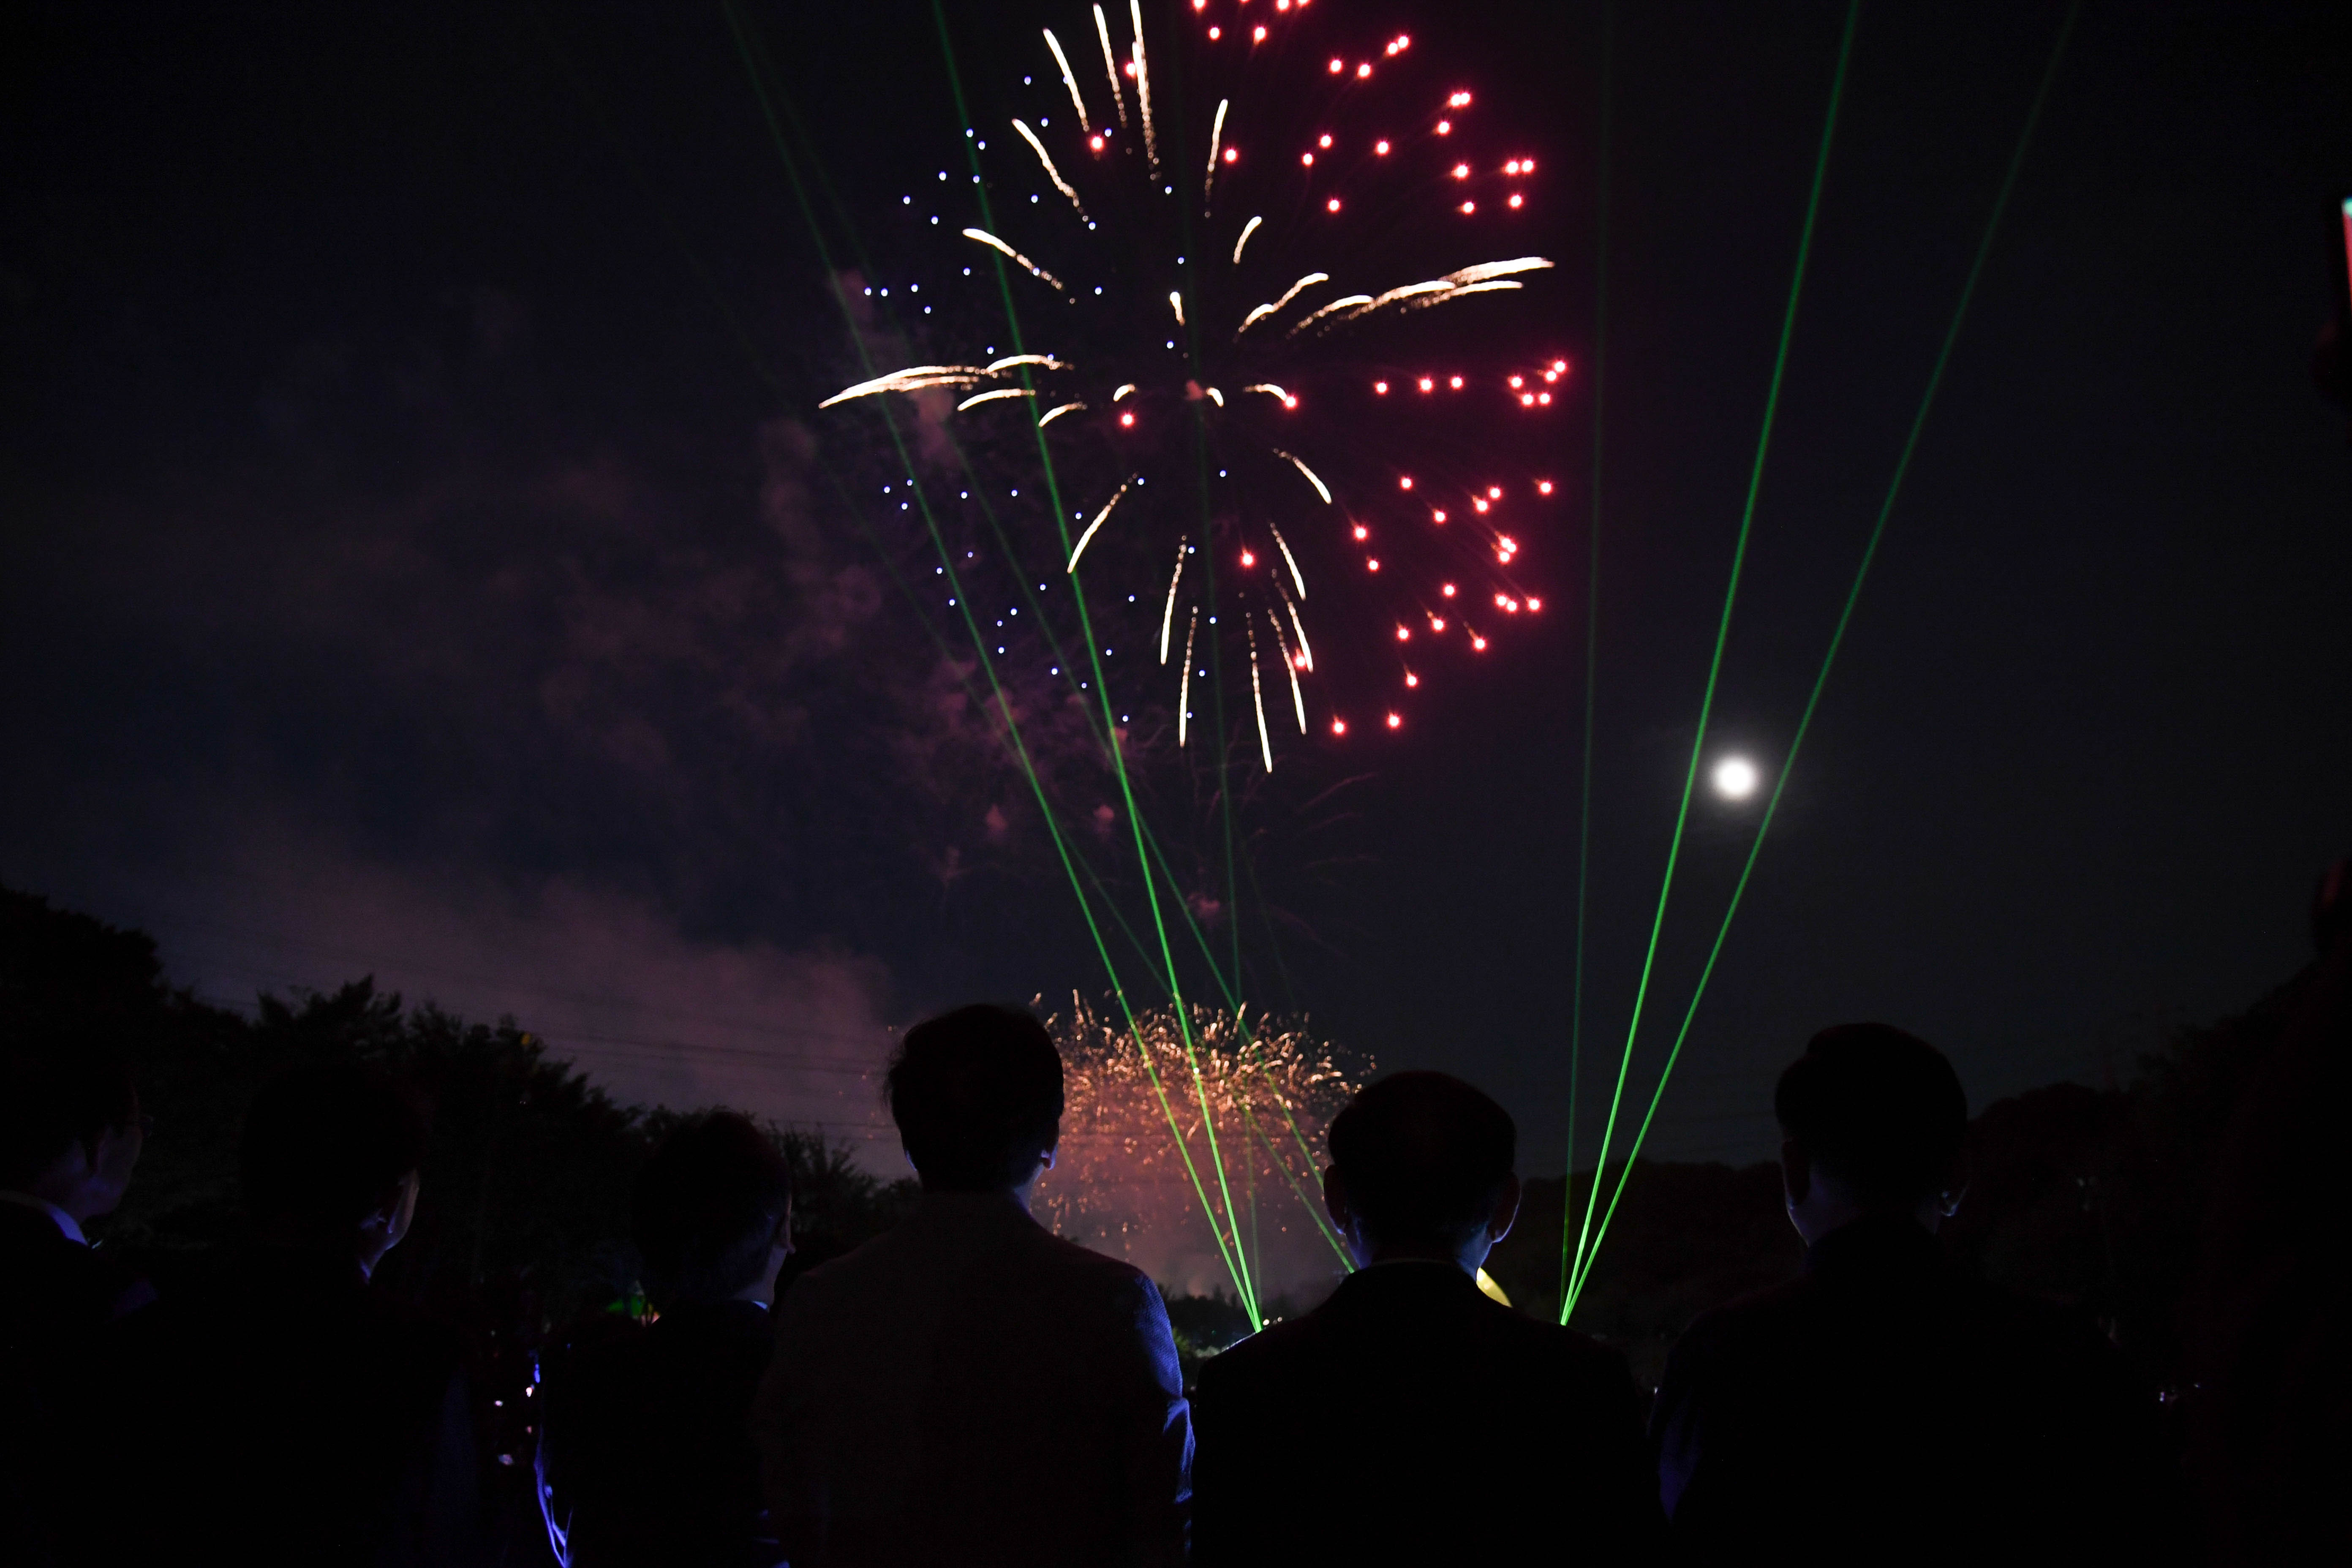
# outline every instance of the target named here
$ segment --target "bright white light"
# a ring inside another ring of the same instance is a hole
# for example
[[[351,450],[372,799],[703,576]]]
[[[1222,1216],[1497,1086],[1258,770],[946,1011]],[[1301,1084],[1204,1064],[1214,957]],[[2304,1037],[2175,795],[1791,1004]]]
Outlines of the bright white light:
[[[1744,800],[1753,794],[1759,781],[1759,775],[1755,766],[1745,758],[1733,756],[1717,763],[1712,773],[1712,783],[1718,795],[1728,800]]]

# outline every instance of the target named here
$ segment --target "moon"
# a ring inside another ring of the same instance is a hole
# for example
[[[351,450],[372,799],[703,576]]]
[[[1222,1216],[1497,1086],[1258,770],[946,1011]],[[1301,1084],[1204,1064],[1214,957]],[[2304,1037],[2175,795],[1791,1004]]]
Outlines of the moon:
[[[1712,770],[1711,782],[1717,795],[1729,801],[1742,801],[1752,795],[1759,782],[1759,773],[1755,765],[1745,757],[1730,756],[1720,760]]]

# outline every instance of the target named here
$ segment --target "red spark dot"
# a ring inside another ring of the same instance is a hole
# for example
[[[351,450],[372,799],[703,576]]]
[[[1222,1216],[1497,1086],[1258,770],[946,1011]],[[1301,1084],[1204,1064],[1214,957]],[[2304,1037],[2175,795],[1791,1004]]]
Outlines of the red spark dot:
[[[1432,617],[1431,622],[1432,630],[1435,633],[1442,633],[1445,628],[1445,621],[1441,617]]]
[[[1408,35],[1400,35],[1395,43],[1395,47],[1401,52],[1410,47],[1412,40]]]
[[[1544,372],[1544,378],[1548,383],[1556,382],[1561,374],[1557,368]]]
[[[1333,735],[1344,735],[1348,730],[1344,720],[1335,718],[1330,725]]]
[[[1466,216],[1474,214],[1475,210],[1475,203],[1471,201],[1465,201],[1461,205],[1460,211]]]
[[[1423,393],[1428,393],[1433,390],[1434,383],[1432,377],[1421,377],[1418,383],[1419,389]]]
[[[1471,640],[1474,650],[1483,652],[1487,646],[1486,639],[1474,634]]]
[[[1267,36],[1267,28],[1262,25],[1253,28],[1253,43],[1263,43]]]
[[[1536,164],[1532,158],[1523,158],[1520,162],[1520,172],[1524,174],[1529,174],[1535,172]]]
[[[1448,98],[1448,107],[1457,109],[1469,106],[1472,100],[1472,95],[1466,91],[1456,91]]]
[[[1442,525],[1447,521],[1447,514],[1442,510],[1433,510],[1432,517],[1433,522]]]
[[[1255,553],[1247,550],[1243,550],[1240,558],[1241,565],[1244,568],[1254,567],[1255,560]]]
[[[1314,154],[1310,152],[1302,153],[1301,160],[1303,166],[1311,166],[1314,162]]]
[[[1526,608],[1530,612],[1539,612],[1543,606],[1540,598],[1531,596],[1526,600]]]
[[[1385,395],[1389,389],[1389,384],[1385,381],[1379,381],[1374,384],[1374,389],[1377,395]]]
[[[1451,172],[1453,177],[1458,180],[1467,179],[1471,172],[1469,166],[1465,163],[1457,163]]]
[[[1520,399],[1523,406],[1531,407],[1535,405],[1535,395],[1528,393],[1521,393]]]
[[[1514,389],[1524,387],[1524,379],[1522,375],[1514,374],[1508,378],[1508,384]]]
[[[1391,143],[1385,140],[1381,140],[1375,142],[1375,151],[1377,154],[1384,156],[1388,154],[1391,149]]]
[[[1381,563],[1377,558],[1370,558],[1367,562],[1368,570],[1376,573],[1381,569]]]
[[[1328,133],[1323,133],[1318,140],[1318,145],[1321,149],[1328,150],[1333,145],[1333,137]]]
[[[1440,121],[1435,127],[1436,133],[1442,135],[1449,134],[1452,128],[1450,121]]]
[[[1409,688],[1417,688],[1419,683],[1417,675],[1408,671],[1405,677],[1405,685]]]
[[[1103,151],[1105,144],[1103,137],[1098,134],[1090,139],[1090,149],[1097,153]]]
[[[1356,524],[1352,531],[1354,538],[1360,542],[1367,540],[1369,536],[1369,530],[1365,525]]]
[[[1497,541],[1498,548],[1506,553],[1517,552],[1518,547],[1514,540],[1508,536],[1502,536]]]
[[[1336,214],[1340,210],[1341,203],[1336,196],[1329,199],[1327,203],[1327,211]]]
[[[1122,414],[1120,421],[1123,427],[1132,427],[1135,423],[1135,415],[1131,412]]]
[[[1192,0],[1193,5],[1196,12],[1205,10],[1207,0]]]
[[[1569,369],[1568,363],[1564,360],[1556,360],[1551,367],[1554,372],[1564,373]]]
[[[1401,642],[1410,640],[1410,628],[1401,625],[1396,627],[1397,639]]]
[[[1228,164],[1237,162],[1238,153],[1236,148],[1229,146],[1223,151],[1223,159]]]
[[[1465,384],[1464,378],[1457,374],[1449,379],[1449,387],[1454,390],[1461,390]]]
[[[1356,74],[1359,79],[1368,79],[1370,75],[1372,68],[1369,63],[1361,63],[1357,68]]]
[[[1498,593],[1495,595],[1495,604],[1499,608],[1507,608],[1510,602],[1506,595]]]
[[[1547,496],[1553,493],[1554,486],[1552,481],[1547,479],[1538,481],[1538,486],[1539,493]]]
[[[1211,41],[1217,41],[1221,38],[1222,33],[1221,27],[1213,26],[1208,29],[1208,37]]]
[[[1551,401],[1551,394],[1546,392],[1538,395],[1538,401],[1539,405],[1549,406]]]
[[[1286,395],[1283,400],[1286,409],[1295,410],[1298,405],[1298,400],[1296,395]]]
[[[1480,498],[1474,498],[1474,510],[1483,515],[1489,510],[1489,505],[1486,500]]]
[[[1457,590],[1455,584],[1449,583],[1443,585],[1441,591],[1444,596],[1450,598],[1455,596]]]
[[[1488,491],[1489,498],[1495,500],[1501,500],[1503,493],[1502,489],[1498,486],[1490,486]]]
[[[1134,61],[1130,60],[1124,63],[1123,69],[1125,74],[1132,79],[1136,74],[1136,68]]]
[[[1410,476],[1401,476],[1399,481],[1401,489],[1410,490],[1414,483]]]
[[[1391,711],[1386,715],[1387,725],[1390,729],[1394,730],[1401,728],[1402,721],[1398,713]]]
[[[1331,74],[1340,74],[1344,68],[1343,61],[1339,58],[1334,57],[1328,63],[1328,69]]]
[[[1507,162],[1504,167],[1504,174],[1515,175],[1519,172],[1519,165],[1517,160],[1514,159]]]
[[[1515,194],[1508,198],[1507,205],[1510,208],[1517,209],[1521,208],[1525,203],[1522,195]]]

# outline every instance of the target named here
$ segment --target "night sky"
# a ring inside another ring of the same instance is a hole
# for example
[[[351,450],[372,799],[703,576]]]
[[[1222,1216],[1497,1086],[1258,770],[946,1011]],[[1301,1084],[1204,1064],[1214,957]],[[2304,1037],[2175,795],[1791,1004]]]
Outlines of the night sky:
[[[891,468],[870,417],[814,407],[856,373],[848,333],[720,5],[477,4],[17,5],[5,25],[0,108],[0,880],[156,933],[174,978],[221,1002],[362,974],[474,1016],[512,1011],[629,1096],[732,1100],[868,1134],[885,1029],[961,999],[1100,993],[1105,981],[1022,782],[955,700],[937,637],[961,633],[897,589],[890,549],[852,514]],[[2306,365],[2347,286],[2337,205],[2352,183],[2352,12],[2338,5],[2093,3],[2085,6],[1879,561],[1654,1138],[1661,1154],[1747,1160],[1770,1152],[1770,1078],[1823,1024],[1881,1016],[1949,1049],[1976,1104],[2058,1078],[2102,1083],[2176,1027],[2247,1005],[2305,959],[2304,900],[2322,864],[2352,847],[2344,782],[2352,764],[2352,443]],[[1525,237],[1561,266],[1469,332],[1555,345],[1575,366],[1538,454],[1568,497],[1524,542],[1549,615],[1390,736],[1298,749],[1237,805],[1255,880],[1243,890],[1248,991],[1379,1062],[1461,1071],[1509,1104],[1538,1170],[1565,1142],[1592,409],[1601,14],[1594,5],[1314,5],[1311,26],[1353,56],[1403,27],[1544,162]],[[1844,7],[1668,2],[1618,5],[1587,1064],[1622,1042],[1737,530]],[[1820,658],[2065,8],[2051,0],[1901,4],[1865,10],[1709,747],[1776,764]],[[959,154],[955,102],[926,5],[740,7],[866,284],[919,268],[899,196]],[[1660,957],[1642,1064],[1682,1013],[1755,816],[1700,795]],[[1050,68],[1036,26],[1086,37],[1076,5],[950,5],[974,121],[1000,125]],[[1179,849],[1215,841],[1198,776],[1161,759],[1143,781]],[[1084,847],[1139,910],[1120,837]],[[1066,808],[1087,818],[1092,775],[1068,764]]]

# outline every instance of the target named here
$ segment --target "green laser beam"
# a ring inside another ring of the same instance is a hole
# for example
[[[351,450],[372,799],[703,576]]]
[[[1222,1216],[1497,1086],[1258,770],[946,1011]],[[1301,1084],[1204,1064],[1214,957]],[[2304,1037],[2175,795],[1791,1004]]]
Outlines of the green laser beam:
[[[1938,392],[2081,8],[2081,0],[2074,0],[2063,20],[1936,360],[1825,653],[1700,977],[1614,1189],[1593,1245],[1593,1255],[1599,1250],[1685,1044],[1781,799],[1786,783],[1814,717]]]
[[[1589,513],[1589,554],[1577,891],[1564,1205],[1574,1175],[1586,969],[1597,665],[1606,373],[1613,23],[1612,0],[1602,0],[1599,108],[1594,370],[1591,491]],[[1559,1295],[1563,1324],[1566,1321],[1572,1263],[1563,1207]]]
[[[1071,572],[1070,585],[1095,678],[1094,684],[1112,741],[1110,753],[1134,839],[1138,863],[1143,872],[1155,931],[1202,1117],[1202,1127],[1233,1244],[1229,1250],[1221,1233],[1218,1243],[1255,1328],[1263,1326],[1248,1265],[1240,1244],[1239,1221],[1200,1068],[1192,1031],[1148,855],[1138,823],[1139,816],[1101,667],[1101,658],[1080,579]],[[1066,552],[1069,541],[1058,477],[1032,396],[1029,400],[1032,425],[1056,528]],[[943,3],[933,0],[932,14],[960,122],[969,126],[971,122]],[[998,257],[993,266],[1015,355],[1028,353],[1003,260]],[[975,182],[983,221],[993,231],[995,224],[984,178]],[[967,137],[966,157],[975,176],[981,175],[976,148]],[[1030,366],[1020,370],[1023,386],[1034,394],[1035,387]],[[1183,1149],[1188,1170],[1192,1164],[1189,1148]]]
[[[1033,761],[1029,756],[1010,703],[998,682],[982,637],[970,606],[970,595],[961,587],[961,580],[929,500],[928,492],[915,480],[913,466],[897,425],[885,408],[882,416],[903,468],[909,475],[909,486],[919,505],[950,586],[955,588],[956,601],[1006,726],[1006,732],[1044,816],[1062,866],[1080,905],[1080,910],[1125,1017],[1151,1073],[1155,1089],[1159,1089],[1158,1076],[1142,1044],[1142,1037],[1117,972],[1073,865],[1069,849],[1059,831]],[[830,279],[836,279],[832,258],[794,159],[775,118],[774,108],[753,56],[751,43],[731,0],[722,0],[722,9],[728,17],[769,128],[803,217]],[[1250,1305],[1255,1322],[1256,1317],[1254,1298],[1246,1292],[1246,1273],[1234,1268],[1234,1257],[1199,1178],[1163,1089],[1160,1091],[1161,1106],[1210,1223],[1213,1235],[1230,1272],[1244,1288],[1245,1300]],[[851,330],[852,340],[868,374],[872,368],[861,336],[836,279],[834,284],[835,296]],[[1166,944],[1163,929],[1160,941],[1164,952]],[[1133,820],[1132,795],[1128,798]],[[961,112],[961,89],[958,86],[959,109]],[[1226,1213],[1230,1221],[1232,1211],[1229,1200]],[[1084,625],[1083,604],[1081,600],[1081,618]],[[1100,685],[1098,662],[1097,685]],[[1212,1148],[1214,1152],[1213,1133],[1212,1129]],[[1234,1240],[1239,1244],[1237,1229]],[[1205,1113],[1205,1094],[1202,1095]]]
[[[1861,7],[1861,0],[1849,0],[1846,16],[1771,378],[1703,699],[1662,884],[1597,1165],[1604,1166],[1618,1120],[1678,862],[1744,565],[1800,306]],[[1598,1189],[1590,1195],[1579,1237],[1569,1307],[1581,1284]]]

